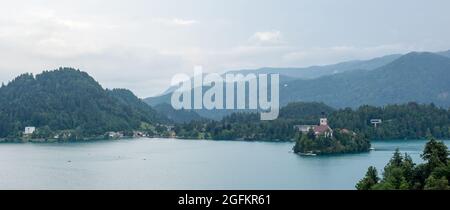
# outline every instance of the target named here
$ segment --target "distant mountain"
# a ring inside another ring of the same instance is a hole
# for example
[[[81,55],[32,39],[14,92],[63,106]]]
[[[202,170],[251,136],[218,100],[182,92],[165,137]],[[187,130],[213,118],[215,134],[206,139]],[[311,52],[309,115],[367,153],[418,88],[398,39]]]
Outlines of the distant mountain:
[[[202,117],[197,113],[193,111],[187,110],[175,110],[171,105],[164,103],[163,104],[155,105],[157,106],[153,107],[156,111],[165,116],[169,119],[176,123],[185,123],[193,121],[200,121],[206,119]]]
[[[166,103],[170,101],[166,99],[171,97],[168,95],[170,95],[180,87],[178,86],[171,86],[167,89],[161,94],[151,97],[145,98],[144,101],[150,105],[153,106],[163,103]],[[279,78],[280,80],[280,84],[283,85],[291,81],[297,80],[298,78],[287,76],[281,74]],[[245,76],[253,72],[249,71],[243,71],[241,74]],[[191,87],[194,87],[194,84],[192,78],[191,79]],[[225,74],[222,74],[223,78],[225,78]],[[238,73],[240,72],[236,72],[236,74]]]
[[[35,76],[31,74],[24,74],[16,78],[8,84],[0,88],[0,137],[17,136],[26,126],[45,127],[51,130],[75,130],[83,134],[90,135],[102,134],[107,131],[124,131],[138,128],[144,122],[149,124],[165,122],[169,120],[158,114],[130,92],[125,90],[115,90],[109,91],[104,89],[94,79],[84,72],[69,68],[61,68],[53,71],[46,71]]]
[[[241,74],[245,75],[252,74],[280,74],[280,84],[284,84],[290,81],[298,79],[314,79],[319,77],[341,73],[349,71],[364,70],[372,70],[378,68],[391,62],[402,56],[401,54],[394,54],[367,60],[357,60],[338,63],[336,64],[320,66],[312,66],[304,68],[269,68],[269,67],[257,69],[248,69],[229,71],[224,74]],[[151,97],[145,99],[146,102],[153,106],[165,102],[157,98],[170,94],[179,87],[171,86],[165,91],[157,96]],[[450,50],[449,55],[450,57]]]
[[[250,73],[261,74],[278,74],[282,75],[286,77],[301,79],[314,79],[319,77],[357,70],[372,70],[378,68],[387,64],[397,59],[403,55],[398,54],[394,54],[368,60],[360,60],[344,62],[336,64],[330,65],[318,66],[314,66],[303,68],[264,68],[253,70],[245,70],[231,71],[227,73],[238,74],[236,73],[246,74]]]
[[[394,54],[368,60],[349,61],[331,65],[319,66],[314,66],[303,68],[267,68],[253,69],[230,71],[224,74],[240,74],[247,75],[252,73],[257,74],[280,74],[280,85],[283,86],[292,81],[300,79],[314,79],[319,77],[341,73],[351,71],[368,70],[372,70],[389,63],[402,56],[399,54]],[[172,92],[179,88],[175,86],[171,86],[165,91],[162,94],[152,97],[145,98],[144,101],[151,106],[155,106],[159,104],[170,103],[170,99]],[[196,110],[201,116],[218,120],[234,111],[229,110],[225,111],[221,110],[215,110],[213,114],[207,110]]]
[[[365,71],[357,70],[347,70],[342,73],[332,74],[313,79],[296,79],[292,80],[293,77],[285,77],[290,79],[286,81],[282,81],[280,87],[280,101],[282,106],[292,102],[304,101],[305,102],[322,102],[335,108],[350,107],[357,107],[364,104],[380,106],[388,104],[400,104],[413,101],[420,103],[434,103],[439,106],[450,107],[450,58],[443,56],[449,52],[435,53],[420,53],[414,52],[402,56],[396,55],[387,56],[379,59],[373,59],[369,63],[349,64],[356,62],[345,63],[337,65],[346,66],[358,66],[366,69]],[[238,110],[197,110],[196,112],[203,117],[214,119],[220,119],[225,116]],[[145,101],[153,106],[162,103],[170,103],[170,93],[162,96],[145,99]],[[376,66],[383,64],[391,59],[395,60],[375,69],[370,69]],[[261,72],[270,73],[277,70],[267,69]]]
[[[362,72],[349,72],[320,78],[312,80],[299,80],[290,82],[287,86],[281,87],[280,94],[282,104],[286,104],[293,101],[316,101],[323,102],[334,107],[357,107],[364,104],[375,105],[397,104],[412,101],[420,103],[434,103],[441,106],[450,107],[450,58],[431,53],[418,53],[414,52],[403,56],[389,64],[372,71]]]
[[[171,100],[172,93],[178,89],[180,87],[176,86],[171,86],[170,88],[166,90],[163,94],[156,96],[143,99],[144,102],[153,107],[154,107],[160,104],[170,104]],[[279,80],[280,78],[280,85],[285,85],[292,81],[298,80],[297,79],[297,78],[280,75]],[[231,112],[223,112],[223,114],[226,115],[230,113]],[[194,86],[192,80],[191,83],[191,87],[193,87]],[[203,91],[207,90],[203,87]],[[199,112],[201,113],[204,111],[200,110]],[[222,112],[223,111],[218,110],[221,114]],[[244,73],[243,75],[248,75]]]
[[[174,110],[170,104],[171,100],[172,92],[167,94],[156,97],[153,97],[144,99],[144,101],[154,109],[158,110],[161,113],[167,116],[167,117],[175,122],[187,122],[184,120],[191,118],[194,120],[208,119],[217,120],[221,120],[225,116],[229,115],[237,111],[224,109],[220,110],[208,110],[204,109],[196,110]],[[247,110],[239,110],[245,112],[252,112]],[[181,119],[177,116],[175,115],[181,115]],[[207,91],[203,87],[203,92]],[[193,115],[194,114],[198,115],[198,117]],[[197,118],[200,117],[200,119]]]
[[[437,54],[448,57],[450,58],[450,50],[446,51],[440,52]]]

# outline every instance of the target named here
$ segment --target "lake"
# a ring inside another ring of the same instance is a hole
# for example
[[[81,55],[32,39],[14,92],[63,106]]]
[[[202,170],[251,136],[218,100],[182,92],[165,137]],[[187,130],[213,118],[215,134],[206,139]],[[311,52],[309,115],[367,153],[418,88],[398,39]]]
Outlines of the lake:
[[[354,189],[355,183],[363,177],[368,167],[372,165],[381,170],[390,158],[397,147],[411,155],[416,162],[421,161],[420,156],[426,140],[406,140],[376,141],[371,144],[377,149],[369,153],[326,156],[320,157],[301,157],[292,153],[293,143],[244,142],[159,139],[135,139],[133,140],[106,141],[83,143],[39,144],[0,144],[0,189],[201,189],[271,189],[275,190],[292,189]]]

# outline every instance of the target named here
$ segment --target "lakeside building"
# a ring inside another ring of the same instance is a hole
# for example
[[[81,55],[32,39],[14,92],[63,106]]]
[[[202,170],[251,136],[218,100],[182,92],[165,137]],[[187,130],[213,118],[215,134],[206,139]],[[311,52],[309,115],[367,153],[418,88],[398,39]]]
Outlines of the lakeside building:
[[[125,137],[123,136],[125,135],[121,132],[117,132],[109,131],[111,132],[107,132],[106,135],[110,138],[116,139],[121,138]]]
[[[332,137],[333,135],[333,130],[328,124],[328,119],[326,118],[320,118],[320,120],[319,125],[297,125],[293,127],[298,131],[302,133],[307,133],[311,130],[313,130],[314,134],[317,136],[322,135],[328,137]]]
[[[25,127],[24,131],[24,135],[29,135],[33,134],[36,130],[36,128],[32,126],[27,126],[29,127]]]

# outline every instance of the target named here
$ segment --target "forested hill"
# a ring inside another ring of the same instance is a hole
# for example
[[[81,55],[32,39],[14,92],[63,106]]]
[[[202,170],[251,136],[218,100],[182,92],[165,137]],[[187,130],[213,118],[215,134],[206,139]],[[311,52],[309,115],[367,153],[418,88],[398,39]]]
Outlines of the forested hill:
[[[176,123],[187,123],[193,121],[199,121],[206,120],[206,119],[202,117],[194,111],[192,110],[175,110],[171,105],[167,104],[163,103],[165,104],[160,104],[153,107],[157,112],[165,116],[169,119]]]
[[[107,91],[87,73],[70,68],[62,68],[52,71],[46,71],[35,76],[31,74],[24,74],[19,76],[6,85],[2,85],[0,89],[0,137],[11,137],[18,136],[26,126],[45,127],[53,131],[58,130],[73,130],[86,135],[95,135],[110,131],[121,131],[139,128],[142,122],[153,123],[166,122],[166,119],[144,104],[130,92],[122,90]]]
[[[277,120],[271,121],[260,121],[259,115],[255,113],[236,113],[229,116],[220,121],[212,121],[208,123],[200,122],[193,122],[186,124],[177,126],[176,131],[178,136],[184,138],[205,138],[222,140],[223,139],[232,140],[237,139],[274,141],[291,140],[295,139],[298,134],[294,129],[294,125],[310,124],[318,124],[319,118],[323,116],[323,112],[328,118],[328,122],[333,129],[347,129],[358,133],[371,139],[416,139],[425,138],[430,135],[440,138],[446,139],[450,138],[450,110],[446,109],[440,108],[432,104],[424,105],[413,103],[398,105],[389,105],[384,107],[362,106],[357,109],[350,109],[350,108],[335,110],[321,103],[298,103],[292,103],[280,110],[280,116]],[[370,122],[371,119],[381,119],[382,123],[376,128]]]
[[[154,109],[148,105],[142,100],[135,96],[134,93],[127,89],[111,89],[113,90],[108,90],[109,94],[115,98],[123,105],[127,107],[127,112],[132,114],[129,116],[138,116],[140,121],[147,122],[170,123],[169,119],[163,114]]]

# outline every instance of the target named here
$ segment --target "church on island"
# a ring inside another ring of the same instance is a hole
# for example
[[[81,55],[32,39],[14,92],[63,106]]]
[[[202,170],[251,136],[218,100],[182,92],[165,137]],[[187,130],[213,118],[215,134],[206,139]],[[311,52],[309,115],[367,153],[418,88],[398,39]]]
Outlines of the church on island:
[[[307,133],[311,130],[313,130],[314,134],[317,136],[333,137],[333,130],[328,124],[328,119],[326,118],[320,118],[320,122],[319,125],[296,125],[295,128],[298,131],[303,133]]]

